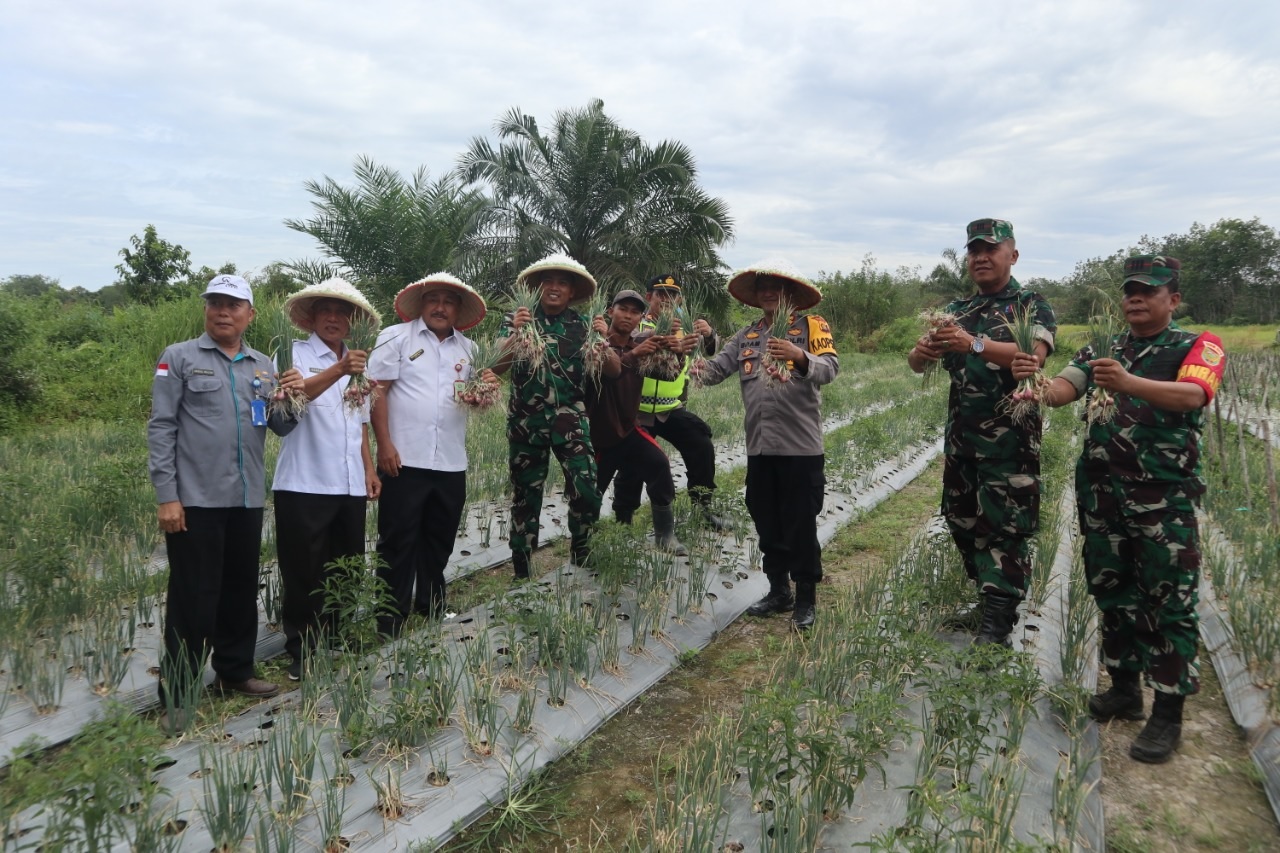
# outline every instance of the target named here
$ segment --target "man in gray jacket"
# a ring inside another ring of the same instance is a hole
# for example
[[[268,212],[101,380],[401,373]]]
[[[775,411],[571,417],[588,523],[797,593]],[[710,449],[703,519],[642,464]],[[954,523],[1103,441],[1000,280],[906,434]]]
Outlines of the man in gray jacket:
[[[254,676],[259,558],[265,494],[264,453],[266,428],[285,435],[295,425],[278,415],[268,416],[268,404],[278,386],[270,358],[243,343],[242,336],[254,316],[252,288],[242,277],[224,274],[213,278],[205,292],[205,333],[196,339],[168,346],[156,366],[151,415],[148,425],[149,471],[157,496],[159,525],[165,534],[169,572],[159,693],[169,711],[160,723],[172,733],[188,727],[191,698],[199,682],[210,647],[219,690],[257,697],[274,696],[279,687]],[[279,377],[282,388],[302,388],[302,376],[294,369]]]
[[[749,615],[764,616],[794,610],[792,621],[799,631],[812,627],[816,609],[816,586],[823,576],[816,521],[824,500],[825,486],[820,387],[834,380],[840,367],[829,327],[821,317],[800,313],[820,303],[820,289],[783,262],[762,262],[734,273],[727,286],[731,295],[743,304],[763,309],[763,317],[739,331],[704,369],[700,377],[703,385],[714,385],[736,373],[741,381],[748,455],[746,502],[756,528],[771,591],[747,610]],[[770,335],[782,303],[790,304],[784,338]]]

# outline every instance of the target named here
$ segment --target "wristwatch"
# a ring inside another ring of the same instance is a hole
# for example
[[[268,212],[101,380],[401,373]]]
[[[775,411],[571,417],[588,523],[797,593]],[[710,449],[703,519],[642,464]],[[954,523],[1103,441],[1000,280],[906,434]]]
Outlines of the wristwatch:
[[[975,354],[981,354],[985,349],[985,344],[982,338],[974,336],[969,348],[971,353]]]

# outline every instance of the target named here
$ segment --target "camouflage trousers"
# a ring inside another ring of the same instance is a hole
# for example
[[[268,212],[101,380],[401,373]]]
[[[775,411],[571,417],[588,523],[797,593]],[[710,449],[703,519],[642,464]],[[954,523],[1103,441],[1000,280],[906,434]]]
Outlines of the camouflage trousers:
[[[1083,557],[1089,588],[1102,614],[1101,640],[1105,665],[1131,672],[1145,672],[1149,683],[1158,691],[1188,696],[1198,692],[1198,588],[1201,557],[1194,501],[1172,483],[1119,483],[1104,472],[1078,470],[1076,483],[1079,519],[1083,538]]]
[[[564,443],[549,445],[532,445],[514,442],[509,443],[509,470],[513,492],[510,546],[513,553],[528,553],[537,547],[544,486],[548,471],[550,454],[554,453],[564,474],[566,498],[568,502],[568,527],[574,542],[585,542],[592,526],[598,520],[601,504],[601,497],[596,484],[597,474],[593,451],[588,441],[578,438]]]
[[[966,572],[982,592],[1001,592],[1021,597],[1025,592],[1030,571],[1030,539],[1038,529],[1040,494],[1039,461],[979,459],[947,455],[945,459],[941,510],[952,537],[963,559]]]

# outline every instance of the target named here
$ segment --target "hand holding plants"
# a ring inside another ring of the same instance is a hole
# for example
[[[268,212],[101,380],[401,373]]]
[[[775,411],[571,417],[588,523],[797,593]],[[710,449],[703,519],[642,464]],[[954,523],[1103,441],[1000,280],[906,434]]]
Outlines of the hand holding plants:
[[[1103,358],[1090,361],[1089,365],[1093,370],[1093,381],[1099,387],[1111,392],[1123,392],[1131,375],[1118,360],[1110,358]]]
[[[1016,388],[1003,403],[1004,409],[1016,425],[1030,425],[1034,417],[1039,414],[1043,400],[1043,394],[1050,381],[1040,369],[1037,358],[1037,368],[1032,374],[1019,380]],[[1010,317],[1001,319],[1020,353],[1035,356],[1038,328],[1034,306],[1013,309]]]
[[[768,388],[791,381],[791,368],[787,362],[793,363],[797,360],[786,353],[798,353],[801,358],[805,354],[798,347],[786,339],[794,309],[790,300],[784,295],[779,296],[777,305],[770,321],[769,337],[761,363],[765,373],[764,380]]]
[[[491,338],[473,340],[471,356],[471,370],[468,378],[457,393],[457,401],[475,411],[487,409],[499,401],[501,388],[497,377],[493,369],[504,355],[504,348],[498,340]]]
[[[1114,383],[1124,381],[1128,374],[1120,364],[1111,357],[1117,338],[1124,331],[1125,322],[1109,312],[1090,318],[1088,331],[1090,352],[1093,358],[1089,363],[1093,369],[1093,377],[1096,387],[1090,397],[1086,410],[1087,423],[1107,423],[1114,417],[1115,409],[1114,391],[1122,390]]]

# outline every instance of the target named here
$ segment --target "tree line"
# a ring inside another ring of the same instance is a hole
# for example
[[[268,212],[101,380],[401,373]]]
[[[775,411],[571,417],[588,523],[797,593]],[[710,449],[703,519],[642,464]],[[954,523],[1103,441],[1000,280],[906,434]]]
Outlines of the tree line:
[[[352,182],[325,176],[304,185],[311,198],[310,215],[282,223],[315,239],[319,257],[280,261],[248,275],[261,304],[269,305],[307,283],[339,274],[357,283],[385,314],[402,286],[437,269],[454,272],[500,303],[519,269],[553,251],[565,252],[590,268],[606,289],[641,288],[656,273],[677,272],[700,313],[727,332],[746,318],[722,288],[727,269],[719,253],[735,236],[727,204],[700,188],[693,152],[677,141],[650,143],[609,117],[598,99],[583,108],[558,111],[544,131],[534,118],[513,107],[494,124],[495,138],[475,137],[452,169],[434,179],[424,166],[408,177],[365,156],[355,159]],[[217,272],[238,272],[235,263],[193,269],[187,248],[164,240],[150,223],[121,250],[116,282],[98,291],[64,287],[44,275],[10,275],[0,286],[0,432],[18,424],[87,416],[128,417],[145,409],[144,391],[131,390],[125,405],[78,372],[95,348],[139,348],[137,369],[145,373],[155,339],[187,328],[180,312],[167,307],[193,298]],[[1182,259],[1185,313],[1200,323],[1272,323],[1280,319],[1280,233],[1256,219],[1192,225],[1186,234],[1139,238],[1137,245],[1079,263],[1068,277],[1022,281],[1047,295],[1063,323],[1083,323],[1117,295],[1124,258],[1135,253],[1167,253]],[[931,272],[905,267],[885,272],[869,254],[853,270],[816,273],[825,296],[822,308],[844,349],[905,351],[918,334],[917,312],[972,292],[961,250],[945,247]]]

